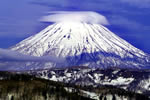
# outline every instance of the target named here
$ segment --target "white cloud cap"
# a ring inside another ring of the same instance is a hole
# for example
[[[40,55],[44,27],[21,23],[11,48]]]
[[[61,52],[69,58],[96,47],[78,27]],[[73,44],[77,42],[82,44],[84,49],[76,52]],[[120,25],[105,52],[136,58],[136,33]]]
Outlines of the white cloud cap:
[[[98,13],[90,11],[77,11],[79,12],[75,11],[70,12],[72,11],[55,11],[53,12],[48,12],[51,14],[47,16],[45,16],[40,20],[43,22],[83,22],[87,23],[96,24],[109,25],[109,23],[105,16],[102,15]]]

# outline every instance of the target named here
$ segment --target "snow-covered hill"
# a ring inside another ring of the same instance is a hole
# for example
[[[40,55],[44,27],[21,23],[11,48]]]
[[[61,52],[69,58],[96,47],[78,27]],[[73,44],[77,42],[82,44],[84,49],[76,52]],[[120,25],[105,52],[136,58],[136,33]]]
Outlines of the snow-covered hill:
[[[44,100],[59,100],[57,99],[66,100],[148,100],[150,99],[150,95],[146,94],[141,94],[133,92],[118,88],[115,86],[106,86],[106,85],[98,87],[84,86],[82,88],[82,86],[59,82],[56,82],[48,80],[37,78],[34,76],[28,75],[27,73],[25,74],[18,74],[14,72],[0,72],[0,87],[1,91],[0,98],[2,100]]]
[[[78,22],[59,22],[61,23],[56,23],[49,26],[37,34],[26,39],[22,41],[13,47],[11,49],[27,55],[38,56],[38,57],[52,55],[58,57],[63,57],[67,61],[62,64],[58,64],[50,62],[46,63],[29,62],[27,63],[22,64],[14,63],[15,68],[13,66],[12,69],[23,69],[29,70],[34,69],[44,69],[54,67],[75,66],[88,66],[92,68],[97,68],[102,67],[100,68],[117,67],[139,68],[143,68],[149,66],[149,57],[142,51],[136,48],[110,31],[105,27],[101,25],[97,24],[90,24]]]
[[[38,77],[48,79],[54,81],[62,82],[67,83],[84,86],[90,86],[95,87],[107,85],[114,86],[128,90],[140,93],[144,93],[145,94],[150,95],[150,70],[138,70],[120,69],[116,68],[106,69],[93,69],[85,67],[71,67],[73,68],[56,69],[44,70],[28,71],[29,74],[34,75]]]

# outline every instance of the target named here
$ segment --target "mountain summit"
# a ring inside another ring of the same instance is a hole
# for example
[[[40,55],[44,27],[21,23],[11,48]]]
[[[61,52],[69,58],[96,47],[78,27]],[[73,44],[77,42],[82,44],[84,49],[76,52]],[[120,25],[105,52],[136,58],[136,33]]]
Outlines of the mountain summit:
[[[101,25],[97,24],[91,24],[79,22],[59,22],[49,26],[37,34],[26,39],[22,41],[15,46],[10,49],[14,50],[27,55],[36,56],[40,57],[43,56],[53,55],[57,57],[62,57],[66,59],[66,63],[65,61],[64,64],[58,64],[50,62],[45,62],[41,63],[35,62],[30,62],[22,64],[19,64],[19,69],[43,69],[55,67],[79,66],[88,66],[92,68],[106,68],[111,67],[132,68],[143,68],[149,65],[148,59],[149,59],[148,55],[146,54],[142,51],[136,48],[110,31],[105,27]],[[18,66],[17,62],[15,66]]]

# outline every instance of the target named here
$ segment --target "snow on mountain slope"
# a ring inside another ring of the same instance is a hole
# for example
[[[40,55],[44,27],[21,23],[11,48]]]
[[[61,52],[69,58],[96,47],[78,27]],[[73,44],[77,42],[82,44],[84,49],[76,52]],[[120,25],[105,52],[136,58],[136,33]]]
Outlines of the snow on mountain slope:
[[[70,66],[74,66],[76,65],[81,66],[98,67],[104,68],[117,66],[118,67],[123,67],[138,68],[142,67],[147,66],[149,65],[148,60],[148,56],[142,51],[136,48],[110,31],[105,27],[101,25],[95,24],[90,24],[78,22],[59,22],[61,23],[56,23],[49,26],[37,34],[26,39],[19,43],[15,46],[10,49],[14,50],[27,55],[38,56],[44,56],[53,55],[57,57],[62,57],[66,58],[66,62],[63,63],[65,64],[58,64],[49,62],[47,63],[40,63],[30,62],[22,65],[18,64],[20,65],[20,69],[36,69],[40,68],[41,69],[55,67]],[[16,66],[18,65],[17,63]]]
[[[63,22],[65,23],[60,23],[52,25],[51,25],[42,31],[38,34],[27,39],[16,45],[17,46],[11,49],[14,50],[20,50],[20,52],[27,53],[28,53],[35,56],[43,56],[48,50],[53,48],[57,50],[58,49],[61,51],[56,53],[59,56],[68,56],[68,54],[66,55],[63,53],[59,53],[66,50],[67,52],[72,51],[78,50],[79,52],[76,53],[80,53],[85,52],[89,53],[98,52],[100,51],[110,53],[117,53],[115,54],[122,56],[120,57],[129,56],[133,57],[131,53],[139,57],[143,57],[145,54],[141,51],[135,48],[123,40],[118,37],[103,26],[97,24],[93,25],[84,23],[73,23],[75,22],[69,23],[67,23]],[[74,52],[70,52],[70,56],[74,56]],[[128,50],[129,54],[130,55],[125,55],[125,52],[126,54]],[[25,52],[25,50],[28,50],[28,52]]]
[[[128,90],[140,93],[144,93],[145,94],[150,95],[150,70],[136,70],[120,69],[116,68],[100,69],[93,69],[87,68],[81,67],[83,68],[76,67],[72,68],[62,69],[57,68],[53,68],[48,70],[44,70],[28,71],[26,72],[32,75],[34,75],[41,78],[49,79],[49,80],[61,82],[73,84],[84,86],[89,86],[96,87],[106,85],[114,86]]]

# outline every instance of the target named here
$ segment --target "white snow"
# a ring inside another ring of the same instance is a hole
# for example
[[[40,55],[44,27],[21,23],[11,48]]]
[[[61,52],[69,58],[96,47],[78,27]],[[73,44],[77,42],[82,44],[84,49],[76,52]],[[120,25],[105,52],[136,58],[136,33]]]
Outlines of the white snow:
[[[97,100],[99,100],[99,95],[93,92],[92,92],[81,90],[81,92],[86,94],[89,98]]]
[[[5,78],[1,77],[0,76],[0,80],[3,80]]]
[[[67,73],[65,74],[67,77],[71,77],[72,73]]]
[[[72,93],[70,92],[74,92],[72,91],[76,89],[69,87],[64,87],[64,88],[66,91]]]
[[[146,90],[150,91],[150,77],[147,79],[142,80],[139,84],[139,86]]]
[[[53,71],[49,72],[53,75],[57,74]]]
[[[113,80],[112,79],[109,83],[109,80],[105,80],[102,84],[105,84],[110,85],[108,84],[113,85],[127,85],[131,83],[134,79],[133,78],[129,78],[119,77],[117,79]]]
[[[52,78],[51,78],[48,80],[57,81],[57,79],[55,75],[53,75]]]
[[[116,70],[111,73],[116,74],[119,72],[119,71],[120,70]]]
[[[97,79],[101,77],[102,75],[103,77],[103,74],[95,73],[94,72],[94,77]]]

